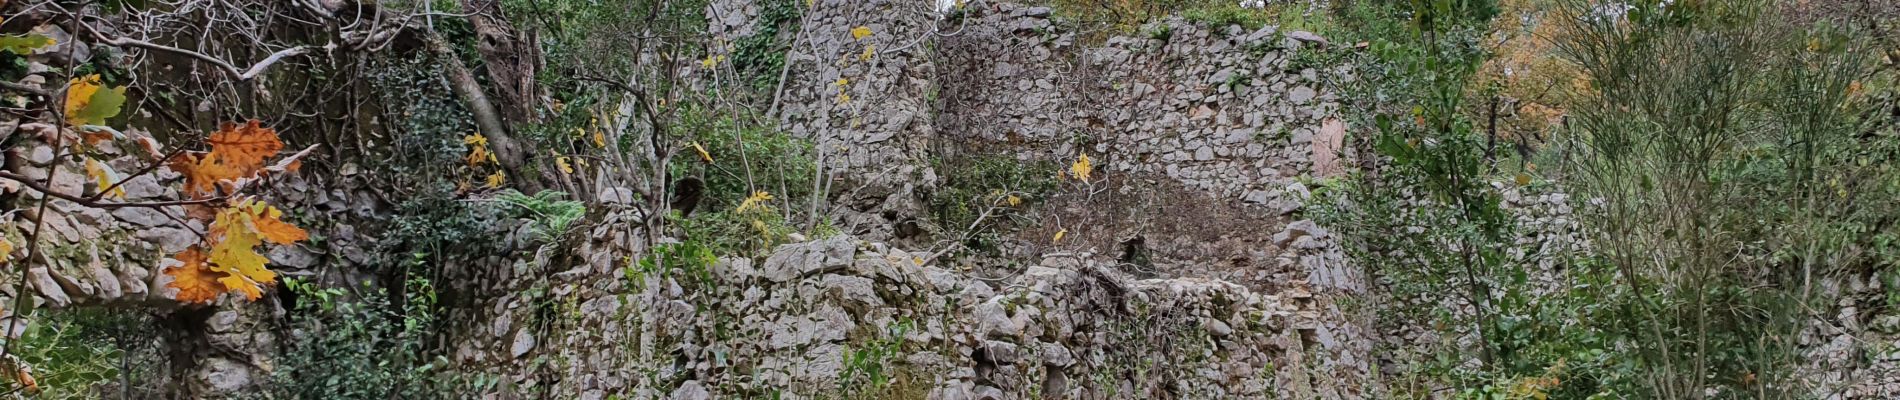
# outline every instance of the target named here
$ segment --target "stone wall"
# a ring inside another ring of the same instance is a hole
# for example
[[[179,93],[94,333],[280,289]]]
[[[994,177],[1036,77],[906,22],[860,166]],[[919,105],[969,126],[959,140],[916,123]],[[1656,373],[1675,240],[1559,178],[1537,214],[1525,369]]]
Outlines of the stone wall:
[[[1087,254],[1052,255],[1023,274],[993,283],[923,261],[929,255],[841,236],[778,247],[765,261],[723,258],[706,264],[647,267],[622,263],[554,275],[551,292],[538,299],[524,289],[492,302],[493,317],[458,339],[457,361],[505,377],[505,392],[528,398],[658,398],[691,399],[747,397],[825,398],[842,396],[961,399],[1057,398],[1358,398],[1358,382],[1343,382],[1323,370],[1315,352],[1326,342],[1315,297],[1298,283],[1277,294],[1260,293],[1235,284],[1194,278],[1137,280],[1124,277]],[[607,243],[620,232],[596,230],[595,243]],[[881,386],[870,376],[874,369],[887,378]]]

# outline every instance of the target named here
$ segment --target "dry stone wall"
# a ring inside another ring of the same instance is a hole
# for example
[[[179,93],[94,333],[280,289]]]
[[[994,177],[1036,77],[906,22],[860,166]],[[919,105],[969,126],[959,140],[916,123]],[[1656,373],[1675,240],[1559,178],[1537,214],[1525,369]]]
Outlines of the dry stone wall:
[[[951,140],[975,141],[1011,149],[1024,158],[1068,160],[1083,152],[1100,159],[1106,173],[1163,176],[1219,199],[1232,199],[1288,214],[1299,207],[1298,190],[1287,190],[1300,176],[1314,176],[1314,157],[1335,158],[1344,128],[1337,120],[1338,84],[1354,79],[1349,68],[1304,62],[1327,50],[1327,40],[1307,32],[1284,32],[1274,27],[1209,26],[1175,18],[1143,25],[1134,36],[1113,36],[1100,45],[1085,45],[1051,20],[1051,9],[1006,3],[985,3],[967,8],[958,21],[961,32],[938,40],[942,55],[939,70],[945,107],[937,120],[942,135]]]
[[[780,246],[764,261],[725,258],[657,267],[618,262],[555,275],[546,295],[523,289],[490,303],[492,319],[458,338],[457,360],[505,378],[504,393],[533,398],[651,398],[696,399],[745,397],[826,398],[852,394],[884,397],[950,399],[1069,398],[1357,398],[1360,382],[1341,382],[1313,358],[1325,339],[1317,299],[1301,284],[1271,295],[1230,283],[1192,278],[1136,280],[1123,276],[1088,254],[1051,255],[1018,276],[992,282],[928,263],[927,255],[843,236]],[[596,229],[592,249],[617,253],[614,229]]]

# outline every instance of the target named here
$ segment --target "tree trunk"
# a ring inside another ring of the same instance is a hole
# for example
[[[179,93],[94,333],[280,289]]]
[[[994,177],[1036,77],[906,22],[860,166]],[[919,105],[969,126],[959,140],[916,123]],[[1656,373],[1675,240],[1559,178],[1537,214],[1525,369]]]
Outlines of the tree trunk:
[[[503,115],[508,120],[518,123],[541,121],[540,114],[536,109],[542,97],[535,80],[535,75],[543,66],[542,53],[532,32],[516,30],[501,14],[497,0],[461,0],[462,12],[466,14],[479,39],[477,49],[482,54],[488,77],[496,87]]]

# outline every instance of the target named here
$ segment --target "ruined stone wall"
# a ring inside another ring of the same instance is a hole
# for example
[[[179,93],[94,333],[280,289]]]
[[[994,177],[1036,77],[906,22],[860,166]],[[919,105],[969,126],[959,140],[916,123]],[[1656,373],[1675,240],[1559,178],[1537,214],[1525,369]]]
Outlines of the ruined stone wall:
[[[974,0],[955,16],[937,15],[924,2],[815,0],[795,37],[777,116],[788,132],[817,142],[841,226],[850,234],[781,246],[764,260],[726,258],[641,265],[656,252],[641,244],[640,212],[617,196],[600,196],[590,207],[601,210],[574,251],[537,241],[524,223],[497,225],[495,254],[470,256],[440,277],[450,329],[443,339],[458,372],[494,378],[494,398],[825,398],[838,397],[963,399],[1064,398],[1378,398],[1375,343],[1432,340],[1408,331],[1369,332],[1369,311],[1344,306],[1379,297],[1378,289],[1344,254],[1332,231],[1300,215],[1309,195],[1301,179],[1334,176],[1341,171],[1340,85],[1355,80],[1351,67],[1316,62],[1324,52],[1348,51],[1312,33],[1210,26],[1171,18],[1095,43],[1064,29],[1047,8]],[[1026,248],[1021,272],[995,277],[939,262],[923,247],[892,246],[894,222],[918,216],[938,181],[930,161],[956,152],[1064,162],[1084,153],[1099,161],[1100,186],[1084,186],[1075,203],[1051,203],[1039,216],[1070,223],[1025,233],[1042,239],[1064,228],[1071,242]],[[163,307],[165,258],[197,240],[191,229],[172,222],[179,210],[94,210],[54,201],[48,223],[51,267],[28,271],[36,301],[55,306],[137,303]],[[272,371],[271,355],[295,337],[278,337],[282,308],[269,300],[247,306],[229,302],[180,314],[184,327],[206,341],[167,343],[189,355],[175,361],[194,394],[243,393]],[[1863,317],[1847,312],[1811,331],[1821,376],[1859,383],[1847,392],[1867,398],[1891,397],[1900,318],[1879,317],[1870,329],[1858,326]],[[373,229],[334,221],[312,229],[331,240],[271,250],[272,266],[288,276],[318,277],[317,270],[369,271],[392,262],[372,256]],[[1499,185],[1525,236],[1541,261],[1584,246],[1570,213],[1578,201],[1562,194]],[[333,182],[287,181],[279,201],[317,212],[375,221],[387,207],[344,173]],[[87,186],[76,166],[30,148],[9,159],[8,169],[30,177],[60,167],[56,188],[77,194]],[[720,0],[709,31],[735,39],[752,33],[759,7],[747,0]],[[1129,272],[1115,245],[1142,236],[1162,256],[1156,271]],[[163,171],[127,184],[129,200],[171,198],[171,175]],[[1861,279],[1836,290],[1864,294],[1879,282]],[[1895,344],[1883,351],[1863,352],[1861,341]],[[112,163],[121,172],[142,166],[129,157]],[[1857,354],[1881,361],[1868,368]]]

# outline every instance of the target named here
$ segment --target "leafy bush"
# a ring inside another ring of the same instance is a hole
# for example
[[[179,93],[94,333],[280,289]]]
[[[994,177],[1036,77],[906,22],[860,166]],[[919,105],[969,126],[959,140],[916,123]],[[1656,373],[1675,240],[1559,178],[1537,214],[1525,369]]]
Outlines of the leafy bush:
[[[291,337],[285,340],[289,347],[271,376],[271,383],[262,394],[274,398],[320,399],[461,398],[474,395],[495,382],[491,378],[465,375],[445,368],[455,364],[443,357],[429,359],[424,356],[435,324],[433,286],[428,280],[417,278],[406,282],[402,305],[395,305],[386,300],[387,293],[380,288],[362,287],[367,296],[351,298],[350,291],[339,288],[322,288],[295,280],[285,280],[286,289],[298,294],[298,318],[291,322]]]
[[[10,353],[31,369],[38,391],[25,390],[41,399],[77,399],[125,396],[136,397],[159,396],[146,384],[160,372],[153,368],[159,355],[149,345],[154,338],[149,330],[138,329],[156,323],[148,317],[127,311],[97,310],[61,310],[29,324],[17,342],[10,343]]]
[[[495,198],[518,211],[533,221],[531,229],[542,240],[551,242],[556,240],[570,228],[574,222],[585,216],[586,208],[580,201],[561,200],[567,193],[556,191],[541,191],[532,196],[526,195],[512,189],[507,189],[498,194]]]
[[[968,235],[969,239],[963,244],[966,248],[979,252],[996,250],[1000,237],[999,228],[1011,226],[1018,211],[1039,202],[1057,186],[1052,171],[1061,171],[1055,163],[1047,161],[1027,162],[1004,156],[977,156],[934,160],[933,168],[941,174],[941,184],[928,200],[932,219],[939,232],[948,238]],[[981,221],[985,212],[993,210],[992,215]]]
[[[1478,107],[1465,106],[1472,94],[1492,90],[1472,73],[1492,56],[1482,44],[1493,8],[1483,2],[1441,2],[1433,9],[1373,8],[1374,14],[1400,18],[1352,19],[1347,26],[1371,36],[1370,56],[1358,66],[1368,78],[1352,97],[1367,104],[1355,118],[1379,131],[1357,144],[1382,156],[1380,170],[1327,184],[1320,192],[1317,217],[1336,227],[1350,252],[1381,281],[1394,300],[1377,320],[1408,324],[1427,318],[1444,342],[1426,345],[1427,356],[1403,366],[1429,387],[1455,387],[1463,398],[1610,398],[1799,397],[1809,394],[1795,375],[1800,333],[1811,310],[1828,307],[1818,282],[1845,276],[1890,276],[1891,249],[1893,228],[1874,221],[1891,221],[1896,194],[1891,120],[1875,111],[1891,106],[1892,99],[1868,95],[1868,87],[1891,87],[1892,74],[1874,70],[1866,34],[1838,27],[1791,25],[1766,1],[1638,3],[1619,15],[1577,0],[1557,9],[1555,20],[1570,22],[1556,38],[1556,50],[1583,73],[1586,84],[1564,99],[1570,123],[1540,159],[1560,161],[1554,185],[1578,200],[1579,218],[1592,246],[1582,254],[1558,254],[1559,270],[1541,270],[1519,258],[1509,214],[1500,209],[1492,181],[1532,183],[1527,175],[1498,175],[1476,126]],[[1533,274],[1554,275],[1557,287],[1541,287],[1527,279]],[[1380,21],[1410,21],[1409,34],[1392,35],[1392,24]],[[1481,350],[1473,360],[1458,338],[1472,338]],[[1440,311],[1445,303],[1472,306],[1470,313]]]

